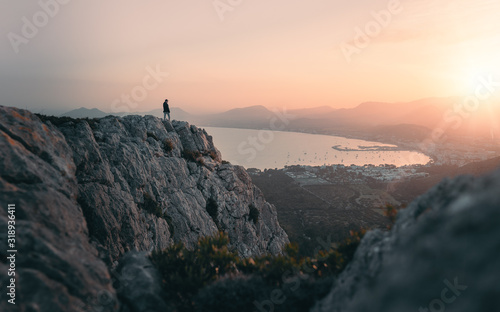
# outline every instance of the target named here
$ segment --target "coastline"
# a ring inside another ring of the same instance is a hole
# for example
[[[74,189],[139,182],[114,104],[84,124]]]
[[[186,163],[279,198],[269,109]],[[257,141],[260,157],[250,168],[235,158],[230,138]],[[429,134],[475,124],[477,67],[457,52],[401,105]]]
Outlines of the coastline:
[[[289,128],[278,131],[317,135],[325,135],[373,142],[396,146],[389,151],[404,151],[421,153],[431,159],[427,164],[430,165],[455,165],[462,166],[473,162],[482,161],[500,156],[500,144],[483,139],[472,140],[469,138],[446,137],[446,140],[439,141],[430,148],[423,144],[433,138],[429,136],[422,136],[418,139],[414,139],[398,136],[398,133],[392,133],[391,136],[369,132],[369,129],[326,129],[322,130],[312,129],[298,129]],[[199,127],[213,127],[233,129],[261,130],[268,131],[275,131],[268,128],[250,127],[232,127],[212,125],[202,125]],[[352,151],[350,150],[338,149],[333,147],[331,148],[341,151]],[[351,150],[354,151],[368,151],[366,150]]]
[[[412,164],[421,166],[428,164],[433,160],[426,155],[412,151],[408,151],[398,146],[360,139],[314,133],[291,131],[275,131],[271,133],[267,130],[261,130],[244,128],[210,127],[203,128],[214,137],[214,142],[218,142],[219,148],[228,161],[241,165],[246,168],[257,168],[262,170],[272,168],[282,168],[293,165],[322,166],[337,165],[355,165],[362,166],[370,163],[375,166],[386,165],[394,165],[398,167],[404,167]]]

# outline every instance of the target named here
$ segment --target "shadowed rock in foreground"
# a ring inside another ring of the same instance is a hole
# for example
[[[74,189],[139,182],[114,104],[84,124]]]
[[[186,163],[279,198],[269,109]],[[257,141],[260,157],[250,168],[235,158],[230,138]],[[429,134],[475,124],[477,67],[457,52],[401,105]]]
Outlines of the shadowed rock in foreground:
[[[487,176],[479,178],[463,176],[450,180],[445,180],[401,211],[394,227],[390,232],[373,231],[366,234],[351,263],[340,276],[329,295],[315,306],[313,312],[328,311],[356,312],[375,311],[393,312],[412,311],[451,311],[455,312],[497,311],[500,303],[500,170]]]
[[[107,117],[94,120],[47,118],[43,121],[28,111],[0,106],[0,227],[3,234],[9,218],[7,204],[15,204],[16,230],[16,306],[7,303],[4,289],[0,306],[1,311],[117,311],[125,305],[118,299],[111,274],[124,254],[129,251],[148,251],[165,248],[175,242],[183,242],[188,246],[194,246],[200,237],[214,234],[220,230],[228,233],[231,247],[244,257],[267,253],[279,254],[289,239],[278,223],[275,208],[265,201],[260,190],[254,186],[243,168],[221,162],[220,154],[205,131],[183,122],[169,122],[150,116]],[[0,237],[0,280],[3,287],[9,281],[7,255],[7,237]],[[259,210],[258,219],[250,219],[250,208]],[[141,261],[127,262],[126,268],[136,263],[139,270],[145,269]]]

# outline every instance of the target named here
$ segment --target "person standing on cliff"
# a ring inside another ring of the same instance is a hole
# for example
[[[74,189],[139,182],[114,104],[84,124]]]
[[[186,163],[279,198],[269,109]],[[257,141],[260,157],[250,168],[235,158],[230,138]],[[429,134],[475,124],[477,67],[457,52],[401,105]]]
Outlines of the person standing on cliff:
[[[164,103],[163,104],[164,120],[166,120],[166,116],[168,116],[168,120],[170,120],[170,111],[168,103],[168,99],[165,99]]]

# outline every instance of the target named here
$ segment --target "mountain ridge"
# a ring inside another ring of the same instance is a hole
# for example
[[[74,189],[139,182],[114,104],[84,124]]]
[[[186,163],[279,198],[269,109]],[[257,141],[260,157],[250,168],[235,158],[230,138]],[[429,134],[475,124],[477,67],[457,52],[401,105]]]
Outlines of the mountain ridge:
[[[335,109],[329,106],[325,106],[302,109],[284,109],[284,113],[277,113],[261,105],[257,105],[232,109],[221,113],[207,114],[192,114],[175,107],[171,114],[173,119],[184,119],[196,124],[203,126],[225,127],[251,129],[268,129],[272,128],[270,121],[280,114],[286,114],[287,120],[285,130],[291,131],[321,133],[331,133],[358,132],[361,136],[372,133],[376,127],[393,126],[404,124],[431,129],[445,129],[447,134],[455,137],[472,136],[487,138],[500,137],[500,127],[493,117],[498,114],[498,107],[491,105],[478,112],[459,111],[464,104],[464,99],[459,97],[449,97],[441,98],[431,97],[408,102],[364,102],[355,107]],[[162,117],[161,109],[140,114],[148,114],[152,112],[155,116]],[[485,109],[491,110],[488,114],[483,113]],[[80,117],[91,117],[89,112],[88,116]]]

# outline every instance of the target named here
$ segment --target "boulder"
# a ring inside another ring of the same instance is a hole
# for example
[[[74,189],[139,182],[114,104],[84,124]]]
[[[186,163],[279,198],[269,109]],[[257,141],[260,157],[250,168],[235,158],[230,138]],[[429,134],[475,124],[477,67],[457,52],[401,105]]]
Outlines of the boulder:
[[[489,175],[478,178],[465,176],[445,180],[410,204],[408,208],[401,211],[391,232],[372,231],[366,234],[357,250],[353,260],[339,277],[328,296],[316,305],[312,311],[340,311],[344,312],[371,311],[399,312],[404,311],[452,311],[456,312],[489,311],[497,310],[500,305],[500,284],[498,280],[500,271],[500,170]]]

